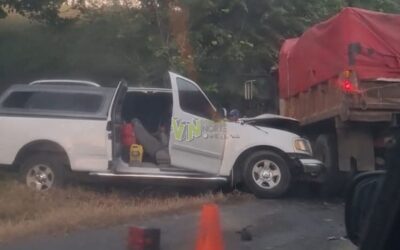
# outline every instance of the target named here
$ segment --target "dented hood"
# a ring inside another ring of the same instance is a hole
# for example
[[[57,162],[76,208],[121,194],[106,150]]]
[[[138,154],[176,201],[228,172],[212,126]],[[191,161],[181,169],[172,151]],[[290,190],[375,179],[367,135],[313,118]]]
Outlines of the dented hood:
[[[298,120],[288,117],[272,114],[263,114],[258,116],[247,118],[243,118],[239,119],[239,123],[240,122],[257,126],[269,127],[272,128],[279,129],[295,133],[299,133],[300,131],[300,125]]]
[[[285,120],[289,122],[297,122],[299,121],[293,118],[283,116],[272,114],[263,114],[258,116],[247,118],[240,118],[239,121],[241,121],[245,123],[261,122],[265,121],[266,122],[278,120]]]

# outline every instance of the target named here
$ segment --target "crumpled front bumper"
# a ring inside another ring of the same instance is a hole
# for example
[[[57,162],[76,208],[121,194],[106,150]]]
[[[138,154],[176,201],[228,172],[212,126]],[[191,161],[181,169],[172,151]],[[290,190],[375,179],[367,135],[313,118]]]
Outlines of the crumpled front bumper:
[[[300,174],[305,174],[314,177],[318,176],[325,171],[325,167],[323,163],[319,160],[313,158],[308,155],[296,154],[290,154],[289,156],[291,159],[293,163],[293,169],[295,173]]]
[[[321,173],[324,169],[324,166],[322,162],[316,159],[310,158],[312,159],[299,159],[301,166],[302,164],[303,172],[307,174],[308,173],[312,175],[317,175]]]

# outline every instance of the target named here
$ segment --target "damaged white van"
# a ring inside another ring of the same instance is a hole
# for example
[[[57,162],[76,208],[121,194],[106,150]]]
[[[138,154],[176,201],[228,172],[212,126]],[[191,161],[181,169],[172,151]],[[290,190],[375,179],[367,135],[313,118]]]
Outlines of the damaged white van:
[[[23,181],[29,186],[39,190],[44,190],[63,185],[72,172],[78,172],[90,176],[152,180],[181,181],[179,180],[221,182],[232,185],[242,183],[259,198],[272,198],[282,196],[288,189],[294,179],[305,179],[318,181],[318,176],[325,170],[321,162],[312,158],[312,152],[309,142],[294,132],[298,124],[296,120],[274,115],[262,115],[233,122],[222,117],[198,85],[189,79],[170,72],[169,79],[171,88],[132,88],[121,82],[117,88],[100,87],[95,84],[70,84],[66,81],[55,84],[50,83],[23,85],[13,85],[0,96],[0,164],[19,170]],[[143,151],[139,159],[131,160],[130,144],[138,145]],[[126,124],[130,124],[130,133],[126,134]]]

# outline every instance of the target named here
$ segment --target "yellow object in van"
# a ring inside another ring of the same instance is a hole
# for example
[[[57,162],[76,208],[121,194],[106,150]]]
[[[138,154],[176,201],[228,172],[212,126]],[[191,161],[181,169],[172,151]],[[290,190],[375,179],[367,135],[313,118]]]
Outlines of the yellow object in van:
[[[137,144],[132,144],[130,148],[130,163],[141,163],[143,158],[143,147],[141,145]]]

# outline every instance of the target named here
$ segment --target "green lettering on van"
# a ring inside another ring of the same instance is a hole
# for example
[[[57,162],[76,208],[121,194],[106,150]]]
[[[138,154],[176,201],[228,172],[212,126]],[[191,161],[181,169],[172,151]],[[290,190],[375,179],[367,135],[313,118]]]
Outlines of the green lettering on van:
[[[193,140],[193,139],[201,136],[202,129],[201,122],[200,120],[196,119],[192,122],[188,124],[187,136],[186,140],[189,141]]]
[[[176,140],[178,141],[182,141],[183,139],[183,135],[185,127],[185,125],[181,122],[179,122],[177,118],[173,118],[171,122],[172,124],[172,129]]]

